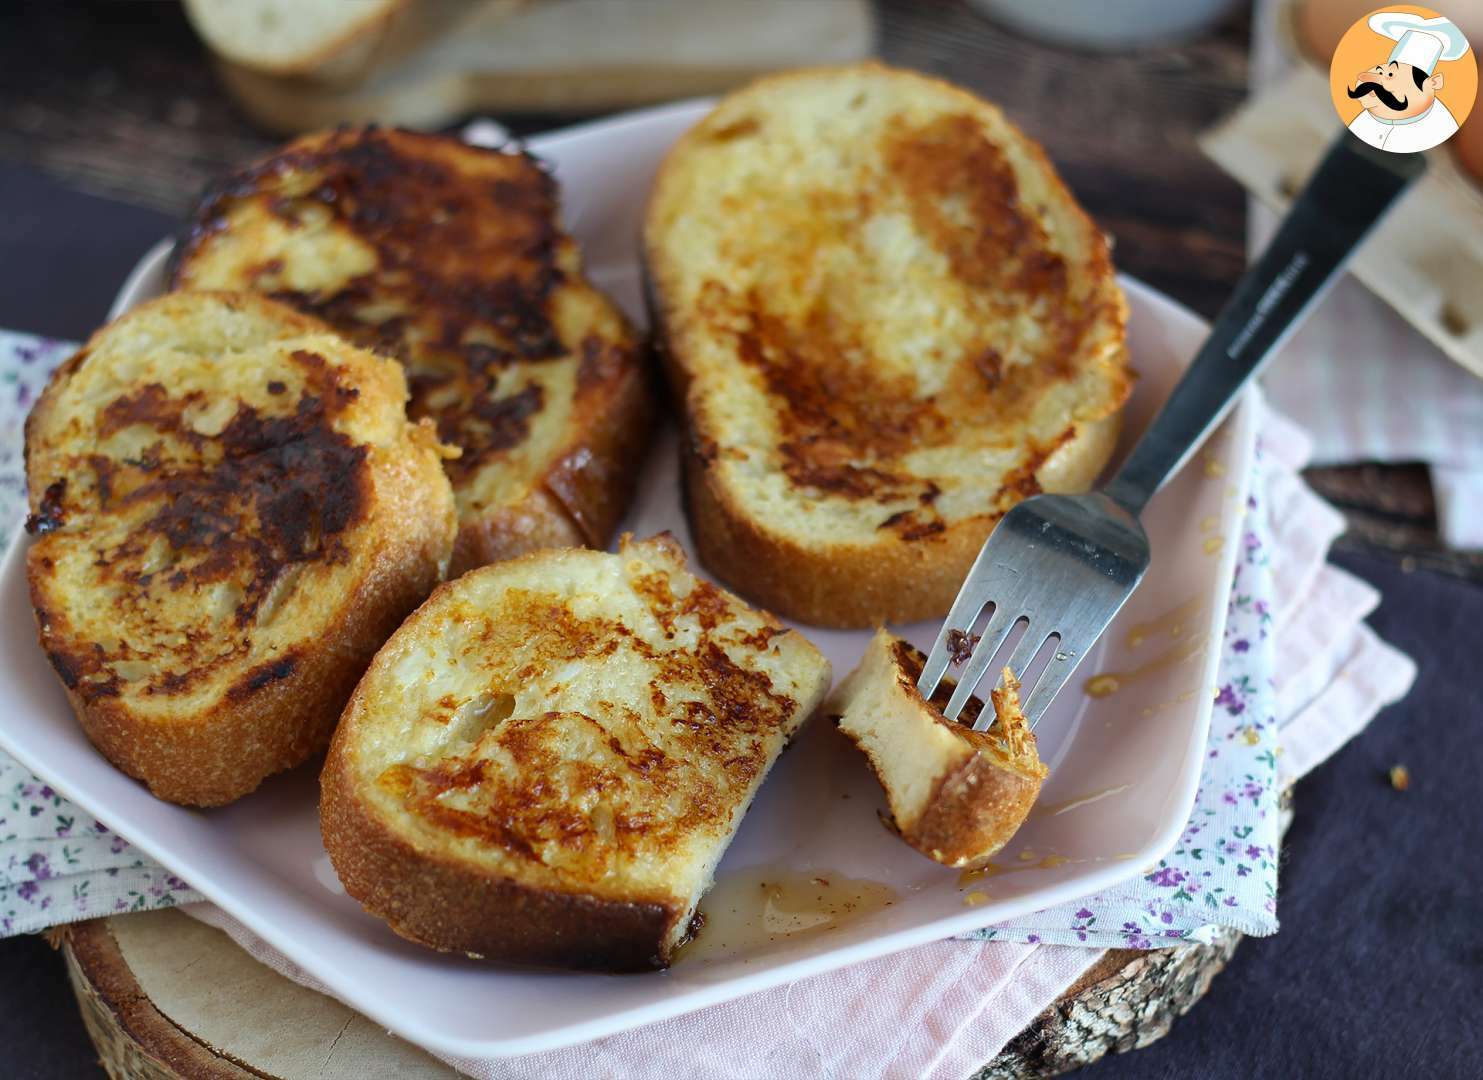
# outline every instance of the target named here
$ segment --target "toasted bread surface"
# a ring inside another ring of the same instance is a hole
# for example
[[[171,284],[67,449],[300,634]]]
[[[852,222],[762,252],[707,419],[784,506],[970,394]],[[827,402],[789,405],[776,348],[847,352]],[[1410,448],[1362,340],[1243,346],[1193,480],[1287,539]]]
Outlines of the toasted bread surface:
[[[576,244],[559,229],[556,183],[529,155],[477,149],[450,137],[368,128],[309,135],[222,183],[206,195],[176,250],[171,275],[173,288],[252,288],[322,318],[356,343],[398,357],[408,369],[412,417],[433,419],[441,439],[463,452],[447,464],[461,523],[454,572],[550,545],[606,546],[631,495],[653,407],[641,340],[616,307],[585,280]]]
[[[809,622],[853,627],[945,613],[980,544],[1005,509],[1037,490],[1081,490],[1096,477],[1115,443],[1118,411],[1130,389],[1124,337],[1126,310],[1104,239],[1059,180],[1042,152],[992,106],[943,82],[873,64],[778,74],[731,95],[672,148],[659,173],[644,228],[645,258],[666,365],[684,404],[690,435],[686,480],[697,547],[707,566],[772,610]]]
[[[858,667],[840,685],[825,706],[825,713],[836,718],[840,730],[865,753],[885,792],[896,830],[907,843],[933,860],[955,867],[980,867],[1007,843],[1027,816],[1048,773],[1038,757],[1035,740],[1019,708],[1017,683],[1009,672],[1004,686],[993,691],[994,725],[982,733],[971,729],[984,704],[971,697],[957,722],[942,714],[955,685],[946,678],[929,702],[915,688],[925,659],[916,648],[880,629],[872,639]]]
[[[27,571],[42,643],[89,737],[111,761],[168,800],[202,806],[229,802],[324,747],[341,709],[377,647],[440,580],[450,556],[456,521],[434,431],[405,419],[406,384],[398,364],[350,345],[319,322],[253,294],[192,293],[162,296],[105,327],[56,372],[26,423],[26,461],[34,542],[27,554]]]
[[[325,845],[348,892],[400,934],[433,947],[496,959],[615,970],[665,965],[688,933],[697,902],[773,760],[828,691],[829,663],[802,636],[689,572],[677,543],[663,534],[645,542],[624,541],[617,555],[571,549],[545,551],[477,570],[443,586],[387,641],[356,690],[337,730],[323,774],[321,816]]]

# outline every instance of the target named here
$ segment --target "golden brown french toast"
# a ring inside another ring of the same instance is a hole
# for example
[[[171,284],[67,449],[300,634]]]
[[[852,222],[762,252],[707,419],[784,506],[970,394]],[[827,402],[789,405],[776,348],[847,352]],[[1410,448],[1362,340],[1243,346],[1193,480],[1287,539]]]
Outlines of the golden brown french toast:
[[[310,134],[219,184],[204,197],[173,255],[172,288],[251,288],[325,320],[357,344],[398,357],[406,366],[411,392],[410,415],[434,419],[441,439],[463,453],[447,463],[461,521],[453,573],[545,546],[606,546],[632,494],[652,406],[640,339],[616,307],[585,280],[576,244],[559,227],[555,179],[527,154],[478,149],[451,137],[369,128]]]
[[[544,551],[475,571],[439,588],[381,649],[345,710],[322,775],[321,820],[325,846],[347,891],[401,935],[436,948],[501,960],[617,970],[664,966],[689,933],[696,905],[775,757],[822,699],[830,684],[830,664],[804,637],[689,572],[677,543],[663,534],[639,543],[625,537],[617,555],[570,549]]]
[[[256,295],[201,292],[166,295],[102,328],[54,374],[26,424],[26,465],[30,499],[28,577],[42,644],[89,738],[114,764],[172,802],[206,806],[227,803],[325,747],[349,694],[379,645],[443,577],[457,524],[434,430],[407,420],[405,379],[398,364],[349,344],[318,321]]]
[[[1080,490],[1090,484],[1109,456],[1130,384],[1124,338],[1125,308],[1103,236],[1075,203],[1038,146],[1016,130],[995,107],[936,79],[871,63],[777,74],[730,95],[676,144],[661,167],[647,215],[644,241],[652,304],[664,358],[687,417],[686,489],[697,550],[707,566],[750,598],[786,616],[822,625],[862,626],[943,616],[992,525],[1012,504],[1035,492]]]
[[[880,629],[872,639],[859,666],[844,679],[825,705],[825,713],[836,718],[839,729],[865,753],[885,792],[895,828],[907,843],[937,862],[956,867],[981,867],[1008,842],[1029,814],[1048,772],[1038,757],[1036,741],[1019,709],[1018,682],[1007,668],[1004,686],[991,693],[996,720],[986,732],[971,730],[984,705],[978,698],[970,698],[957,722],[942,714],[956,684],[945,678],[930,700],[923,699],[916,687],[925,657],[908,643]]]

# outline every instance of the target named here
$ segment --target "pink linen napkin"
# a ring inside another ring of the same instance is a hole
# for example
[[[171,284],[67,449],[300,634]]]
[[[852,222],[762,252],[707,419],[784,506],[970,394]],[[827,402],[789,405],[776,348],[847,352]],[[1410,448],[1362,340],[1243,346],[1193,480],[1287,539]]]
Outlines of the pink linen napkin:
[[[513,1080],[524,1077],[640,1078],[675,1075],[722,1078],[767,1076],[936,1077],[959,1079],[987,1063],[1105,951],[1100,948],[955,939],[925,946],[575,1047],[512,1059],[446,1059],[457,1069],[479,1080]],[[1297,479],[1311,447],[1301,430],[1268,409],[1260,431],[1267,458],[1262,503],[1270,508],[1274,628],[1283,662],[1273,676],[1279,704],[1279,772],[1289,782],[1323,761],[1364,727],[1382,707],[1404,695],[1415,676],[1414,663],[1378,639],[1361,621],[1379,598],[1371,587],[1325,562],[1328,547],[1344,526],[1341,517]],[[224,930],[254,957],[299,983],[323,990],[319,984],[221,911],[203,903],[182,910]]]

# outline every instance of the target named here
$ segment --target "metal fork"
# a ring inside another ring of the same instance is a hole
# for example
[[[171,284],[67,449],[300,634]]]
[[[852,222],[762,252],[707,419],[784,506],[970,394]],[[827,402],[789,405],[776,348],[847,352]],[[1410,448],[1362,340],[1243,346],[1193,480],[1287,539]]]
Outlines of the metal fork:
[[[1027,620],[1027,628],[1003,666],[1020,675],[1025,718],[1033,726],[1140,582],[1150,563],[1150,546],[1138,518],[1150,497],[1184,464],[1231,407],[1240,392],[1326,290],[1348,258],[1401,192],[1426,169],[1422,154],[1392,154],[1371,148],[1345,131],[1330,148],[1261,258],[1242,278],[1180,382],[1117,473],[1101,490],[1079,495],[1036,495],[1005,513],[980,552],[934,644],[917,684],[922,696],[931,697],[952,662],[967,659],[944,713],[955,720],[1015,625]],[[1059,639],[1039,678],[1025,682],[1024,671],[1053,636]],[[993,609],[977,644],[968,636],[985,607]],[[994,721],[994,710],[983,709],[974,727],[982,731]]]

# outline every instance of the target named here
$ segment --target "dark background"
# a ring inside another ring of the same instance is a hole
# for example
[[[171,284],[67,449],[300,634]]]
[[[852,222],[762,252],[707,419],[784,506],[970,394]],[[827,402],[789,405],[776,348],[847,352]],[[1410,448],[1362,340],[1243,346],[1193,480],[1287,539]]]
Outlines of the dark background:
[[[1483,1042],[1474,1012],[1483,1000],[1483,819],[1477,795],[1483,760],[1478,731],[1480,677],[1476,630],[1483,618],[1483,557],[1448,553],[1437,544],[1430,491],[1421,467],[1358,466],[1309,471],[1309,481],[1347,510],[1352,525],[1334,560],[1377,585],[1385,599],[1371,624],[1421,665],[1413,693],[1297,788],[1295,821],[1283,852],[1280,936],[1245,941],[1206,998],[1157,1045],[1093,1066],[1096,1077],[1481,1075]],[[217,87],[203,52],[173,2],[13,3],[0,10],[0,327],[79,339],[98,326],[121,280],[146,248],[169,230],[208,177],[275,144],[241,120]],[[887,0],[879,5],[882,54],[893,62],[942,74],[985,93],[1047,149],[1084,205],[1115,238],[1118,264],[1207,316],[1213,316],[1244,264],[1244,195],[1196,149],[1195,136],[1243,100],[1249,24],[1242,14],[1199,42],[1103,58],[1040,46],[993,27],[953,0]],[[45,1078],[100,1075],[58,957],[38,936],[0,941],[0,1076]],[[1396,793],[1385,776],[1395,762],[1409,766],[1413,787]],[[519,117],[511,125],[527,133],[562,122],[554,117]]]

